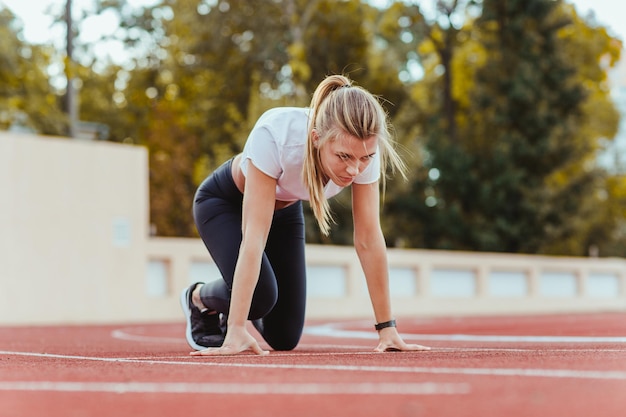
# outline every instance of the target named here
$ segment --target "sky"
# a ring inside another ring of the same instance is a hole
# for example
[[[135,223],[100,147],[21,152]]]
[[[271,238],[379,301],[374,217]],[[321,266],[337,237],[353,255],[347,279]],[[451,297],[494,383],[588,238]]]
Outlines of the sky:
[[[15,14],[22,19],[24,26],[24,34],[27,41],[35,43],[46,42],[50,35],[49,27],[52,20],[46,13],[46,8],[52,5],[59,9],[64,8],[65,0],[0,0],[0,4],[4,4]],[[585,14],[591,10],[595,13],[597,21],[611,29],[611,34],[626,41],[626,2],[618,0],[565,0],[575,5],[579,14]],[[105,16],[98,18],[92,18],[89,23],[83,26],[84,35],[89,37],[98,31],[110,31],[114,28],[115,20],[112,15]],[[92,0],[72,0],[76,9],[89,10],[92,4]],[[154,3],[154,0],[128,0],[132,6],[140,6]],[[426,7],[433,4],[435,0],[419,0]]]
[[[59,48],[65,47],[65,29],[63,25],[52,26],[53,20],[50,8],[54,15],[59,15],[65,8],[66,0],[0,0],[0,5],[7,7],[21,20],[25,40],[30,43],[49,43],[52,39]],[[94,14],[95,9],[93,0],[72,0],[73,14],[77,21],[81,11],[91,15],[82,22],[80,28],[81,40],[85,42],[96,41],[102,36],[113,34],[118,25],[119,21],[115,13],[111,11],[98,15]],[[107,43],[98,42],[95,52],[97,56],[109,56],[113,62],[120,62],[114,57],[125,57],[126,53],[121,43],[112,41]],[[156,0],[127,0],[132,7],[139,7],[154,4]]]
[[[52,18],[47,12],[48,8],[52,6],[58,11],[63,9],[66,0],[0,0],[0,4],[7,7],[22,20],[24,38],[31,43],[46,43],[53,39],[63,48],[65,33],[61,24],[51,29]],[[574,4],[579,14],[585,16],[590,12],[594,13],[597,21],[608,29],[610,34],[626,42],[626,1],[618,0],[564,0]],[[97,16],[92,16],[86,19],[81,26],[81,40],[87,42],[96,40],[103,34],[112,34],[117,24],[117,18],[112,12]],[[99,55],[108,55],[115,62],[115,57],[121,57],[125,55],[121,44],[110,42],[106,44],[98,43],[97,47],[102,49],[94,51]],[[72,0],[75,12],[79,10],[88,11],[93,8],[93,0]],[[618,84],[626,84],[626,51],[624,51],[619,71],[620,75]],[[130,5],[136,7],[154,4],[156,0],[127,0]],[[435,0],[413,0],[419,2],[424,9],[432,9]]]
[[[0,0],[0,4],[9,8],[23,23],[24,35],[27,41],[33,43],[44,43],[49,41],[50,37],[58,37],[58,33],[51,32],[50,27],[53,20],[51,16],[46,12],[49,7],[54,7],[55,12],[61,10],[65,7],[66,0]],[[88,38],[95,35],[100,32],[109,32],[115,23],[112,14],[98,18],[91,18],[86,24],[81,27],[82,30]],[[93,6],[92,0],[72,0],[74,9],[90,10]],[[139,5],[149,3],[145,0],[129,0],[131,4]],[[63,31],[59,34],[63,36]]]

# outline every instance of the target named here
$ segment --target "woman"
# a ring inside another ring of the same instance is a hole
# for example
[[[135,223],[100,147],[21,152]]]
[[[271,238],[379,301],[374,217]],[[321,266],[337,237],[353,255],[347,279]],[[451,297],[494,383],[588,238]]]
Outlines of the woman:
[[[291,350],[297,346],[304,326],[306,285],[304,220],[301,200],[308,200],[322,232],[328,234],[332,220],[327,199],[351,185],[354,229],[354,244],[365,275],[379,333],[377,351],[396,350],[425,350],[424,346],[406,344],[397,332],[390,305],[386,248],[379,220],[379,180],[384,181],[387,164],[403,173],[404,165],[392,147],[386,115],[378,100],[364,89],[354,86],[345,76],[333,75],[322,81],[314,93],[310,108],[275,108],[262,115],[251,132],[241,154],[226,162],[201,184],[194,199],[194,217],[199,233],[224,279],[206,283],[197,283],[181,292],[181,303],[187,319],[187,341],[196,351],[191,355],[228,355],[250,350],[257,354],[267,354],[245,327],[249,319],[268,344],[275,350]]]

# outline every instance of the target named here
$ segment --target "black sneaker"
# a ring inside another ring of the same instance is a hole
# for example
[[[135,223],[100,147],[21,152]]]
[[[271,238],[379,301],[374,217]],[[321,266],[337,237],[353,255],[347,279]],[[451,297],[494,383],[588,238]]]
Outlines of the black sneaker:
[[[186,331],[186,338],[189,345],[196,350],[202,350],[208,347],[220,347],[223,343],[226,331],[225,318],[224,314],[207,314],[207,311],[202,312],[192,303],[192,292],[199,283],[195,283],[181,292],[180,301],[187,322]]]

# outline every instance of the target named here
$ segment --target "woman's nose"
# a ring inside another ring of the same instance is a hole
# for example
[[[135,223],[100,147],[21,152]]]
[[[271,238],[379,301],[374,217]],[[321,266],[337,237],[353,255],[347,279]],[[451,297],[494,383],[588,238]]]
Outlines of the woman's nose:
[[[359,174],[359,161],[354,162],[356,163],[349,163],[347,167],[347,171],[351,176],[355,176]]]

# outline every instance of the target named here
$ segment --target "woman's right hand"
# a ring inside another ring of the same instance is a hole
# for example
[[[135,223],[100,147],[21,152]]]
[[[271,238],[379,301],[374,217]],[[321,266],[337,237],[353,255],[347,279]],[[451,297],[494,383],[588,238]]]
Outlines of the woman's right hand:
[[[212,356],[235,355],[249,350],[258,355],[266,355],[270,352],[262,349],[261,349],[258,343],[252,335],[247,330],[244,326],[229,326],[224,342],[221,347],[212,347],[199,351],[194,351],[190,353],[193,356]]]

